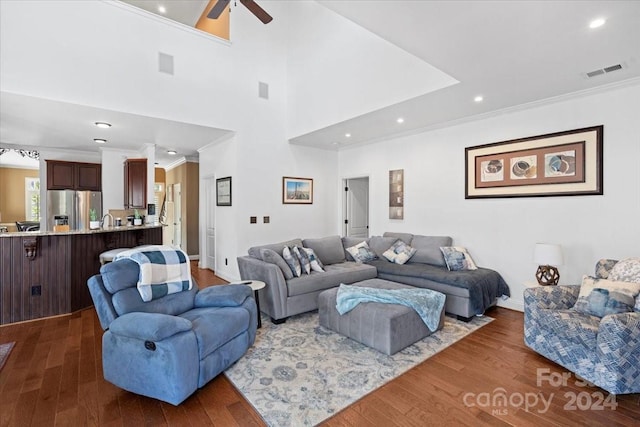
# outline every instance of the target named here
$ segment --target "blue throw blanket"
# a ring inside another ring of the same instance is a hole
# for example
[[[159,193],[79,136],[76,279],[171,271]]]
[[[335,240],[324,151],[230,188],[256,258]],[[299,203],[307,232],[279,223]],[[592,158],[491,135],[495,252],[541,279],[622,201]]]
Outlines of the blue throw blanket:
[[[139,278],[137,288],[144,302],[159,298],[169,294],[191,289],[192,285],[189,260],[187,256],[182,250],[160,245],[151,245],[120,252],[113,260],[126,258],[136,262],[140,268]]]
[[[336,306],[337,310],[341,315],[346,313],[353,309],[361,302],[374,302],[405,305],[415,310],[429,329],[433,332],[437,330],[440,322],[441,313],[444,307],[445,301],[445,295],[439,292],[427,289],[383,289],[355,286],[340,284],[337,294],[337,302]]]

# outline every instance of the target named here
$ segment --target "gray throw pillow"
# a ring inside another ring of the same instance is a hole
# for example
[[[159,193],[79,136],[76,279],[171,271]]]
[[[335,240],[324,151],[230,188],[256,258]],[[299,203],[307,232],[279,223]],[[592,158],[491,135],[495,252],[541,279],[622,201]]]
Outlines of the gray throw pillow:
[[[409,233],[395,232],[385,232],[382,237],[393,237],[401,240],[408,245],[412,245],[412,239],[414,235]]]
[[[292,247],[297,245],[300,246],[302,245],[302,240],[298,238],[287,241],[278,243],[264,245],[256,246],[249,248],[248,253],[251,256],[255,258],[260,259],[260,249],[269,249],[273,250],[277,253],[281,253],[283,247],[287,246],[288,247]]]
[[[379,258],[382,258],[385,251],[386,251],[394,244],[397,239],[396,237],[392,237],[373,236],[369,239],[368,243],[370,248],[374,251]]]
[[[345,260],[345,253],[341,237],[336,235],[337,236],[331,236],[315,239],[307,239],[303,240],[303,245],[304,247],[313,249],[317,257],[321,260],[324,265],[329,265],[344,262]]]
[[[440,266],[444,266],[446,265],[444,256],[440,249],[442,247],[448,247],[452,246],[452,238],[448,236],[430,236],[414,235],[410,245],[417,250],[414,256],[410,259],[409,263],[420,263]]]
[[[282,256],[273,250],[266,248],[262,248],[260,251],[260,255],[263,261],[273,264],[278,266],[282,272],[285,279],[288,280],[294,277],[291,269],[285,261]]]

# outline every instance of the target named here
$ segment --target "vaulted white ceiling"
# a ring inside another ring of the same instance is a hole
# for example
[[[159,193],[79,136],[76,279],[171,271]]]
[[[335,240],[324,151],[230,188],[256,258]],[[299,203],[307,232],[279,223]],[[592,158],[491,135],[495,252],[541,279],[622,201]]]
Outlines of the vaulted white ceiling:
[[[318,0],[320,4],[448,75],[460,82],[429,93],[417,92],[414,97],[294,136],[292,143],[333,149],[459,122],[502,111],[625,82],[640,77],[640,1],[403,1],[348,1]],[[163,143],[181,133],[187,155],[197,155],[196,149],[227,132],[223,130],[105,110],[93,111],[79,105],[51,105],[51,101],[5,93],[0,97],[0,142],[28,146],[48,145],[63,148],[96,137],[94,133],[56,117],[57,112],[69,110],[81,117],[85,113],[122,116],[127,125],[114,140],[114,147],[137,149],[145,142],[158,144],[160,162],[166,162],[161,155],[171,143]],[[206,5],[206,1],[172,1],[166,17],[192,15],[195,3]],[[588,78],[585,73],[621,64],[620,70]],[[589,29],[589,21],[600,17],[606,19],[605,26]],[[160,1],[144,1],[145,9],[152,11]],[[269,0],[261,0],[262,7],[269,10]],[[473,102],[478,94],[484,98],[482,102]],[[400,116],[405,120],[401,125],[395,121]],[[175,11],[181,3],[185,10]],[[275,16],[275,20],[288,18]]]

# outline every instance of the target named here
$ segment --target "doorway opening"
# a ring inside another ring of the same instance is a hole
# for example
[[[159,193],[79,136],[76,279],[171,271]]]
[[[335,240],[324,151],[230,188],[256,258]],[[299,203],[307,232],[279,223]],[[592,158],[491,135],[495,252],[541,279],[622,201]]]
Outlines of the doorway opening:
[[[359,177],[355,178],[343,179],[344,187],[343,211],[344,221],[343,235],[349,237],[354,237],[369,238],[369,177]]]

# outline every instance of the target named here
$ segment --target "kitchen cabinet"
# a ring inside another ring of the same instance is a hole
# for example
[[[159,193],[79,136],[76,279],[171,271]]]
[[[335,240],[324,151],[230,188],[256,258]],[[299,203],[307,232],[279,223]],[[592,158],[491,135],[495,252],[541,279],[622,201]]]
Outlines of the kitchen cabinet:
[[[101,191],[101,164],[60,161],[47,160],[47,190],[74,190]]]
[[[124,172],[124,209],[146,209],[147,205],[147,158],[141,159],[128,159],[125,161]]]

